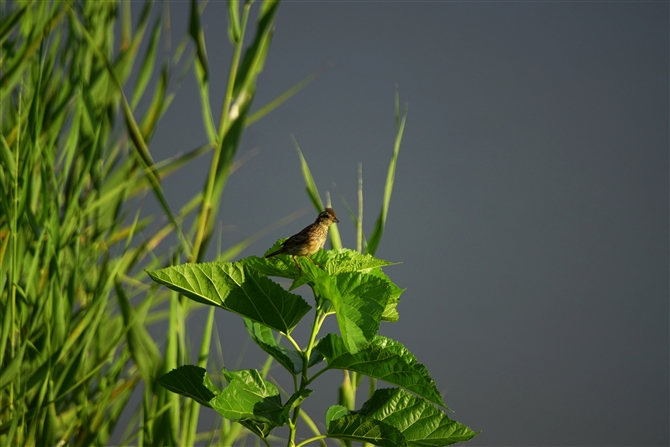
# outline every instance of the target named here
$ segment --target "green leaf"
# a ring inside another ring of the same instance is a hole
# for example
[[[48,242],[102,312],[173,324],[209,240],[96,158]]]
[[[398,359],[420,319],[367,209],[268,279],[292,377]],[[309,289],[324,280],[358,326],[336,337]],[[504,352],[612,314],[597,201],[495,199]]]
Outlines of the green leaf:
[[[3,389],[14,381],[15,377],[21,373],[21,371],[23,356],[25,352],[27,344],[23,344],[19,350],[15,354],[14,358],[8,362],[0,373],[0,390]]]
[[[331,421],[338,419],[343,416],[349,414],[349,410],[345,406],[339,405],[332,405],[327,411],[325,419],[326,427],[330,426]]]
[[[377,389],[372,397],[356,413],[381,421],[398,429],[403,435],[410,446],[423,447],[438,447],[468,441],[478,434],[466,426],[450,419],[447,415],[422,398],[415,396],[397,388]]]
[[[301,354],[294,350],[289,349],[282,346],[277,343],[270,328],[245,318],[244,322],[247,329],[252,338],[265,352],[269,354],[290,372],[294,374],[301,374],[303,367],[303,359]]]
[[[245,52],[244,56],[239,68],[234,87],[233,94],[236,97],[235,102],[248,101],[253,95],[257,76],[262,72],[273,35],[274,25],[274,19],[278,10],[279,0],[264,0],[258,15],[256,34],[254,39]]]
[[[284,278],[295,278],[299,276],[299,273],[291,256],[278,255],[271,258],[252,256],[239,260],[238,262],[249,266],[260,273],[268,276],[272,276]],[[280,248],[282,242],[289,238],[284,238],[279,240],[269,249],[263,254],[265,255]]]
[[[396,92],[396,120],[397,130],[393,153],[391,159],[388,170],[386,182],[384,190],[384,196],[381,209],[372,234],[366,247],[366,252],[373,254],[375,253],[381,240],[384,230],[393,189],[397,160],[406,120],[407,116],[407,109],[406,107],[401,118],[398,103],[398,95]]]
[[[380,269],[371,269],[368,273],[387,281],[390,288],[390,296],[382,315],[382,321],[395,322],[399,320],[399,315],[396,309],[400,299],[400,295],[407,289],[402,289],[392,282],[388,276]]]
[[[239,1],[235,0],[228,0],[228,23],[228,33],[230,41],[234,45],[238,43],[241,36],[240,22],[238,9],[239,7]]]
[[[361,254],[351,249],[341,248],[342,249],[320,250],[309,257],[331,275],[347,272],[358,272],[371,273],[376,271],[380,267],[398,264],[376,258],[368,254]],[[266,275],[295,279],[292,289],[309,282],[309,278],[300,274],[291,256],[282,256],[278,255],[268,259],[252,256],[237,261],[246,264]],[[281,238],[263,254],[266,255],[279,249],[284,241],[289,238]],[[403,290],[393,284],[387,276],[374,273],[379,277],[383,278],[399,291]]]
[[[181,293],[197,302],[220,307],[248,318],[283,333],[288,334],[311,308],[301,297],[286,291],[278,284],[248,267],[244,263],[212,262],[214,263],[186,264],[166,268],[148,273],[153,280]]]
[[[123,318],[124,324],[129,329],[126,334],[130,353],[144,380],[149,383],[152,377],[159,372],[162,361],[160,353],[155,343],[144,324],[148,310],[149,301],[143,302],[138,312],[134,309],[121,285],[118,279],[114,283],[119,305]]]
[[[403,436],[396,428],[379,421],[357,414],[343,416],[331,421],[328,427],[328,437],[351,441],[366,442],[383,447],[404,447],[408,445]]]
[[[284,406],[287,412],[287,414],[297,406],[299,405],[308,397],[313,393],[313,390],[304,388],[306,389],[299,390],[291,396],[287,402]]]
[[[308,165],[301,151],[296,139],[293,136],[294,143],[300,159],[301,167],[306,186],[306,190],[313,204],[318,212],[324,211],[324,207],[317,188]],[[337,249],[342,247],[341,240],[338,229],[337,224],[331,225],[329,233],[332,247]]]
[[[156,57],[157,49],[159,45],[162,22],[159,17],[155,22],[149,45],[146,51],[140,70],[131,102],[131,107],[135,109],[144,92],[149,81],[155,70],[153,70]]]
[[[381,278],[386,281],[391,289],[391,299],[397,291],[402,290],[392,282],[381,270],[379,267],[397,264],[376,258],[368,254],[362,254],[350,249],[342,248],[344,249],[325,250],[321,250],[311,256],[311,259],[325,270],[328,274],[333,275],[348,272],[355,272],[368,273]],[[309,283],[310,279],[307,275],[294,276],[294,281],[290,288],[291,291],[304,284]],[[290,266],[276,262],[275,264],[276,268],[284,268],[291,273],[295,271],[297,275],[297,267],[290,271]]]
[[[252,370],[229,371],[223,369],[224,376],[228,382],[228,386],[210,401],[212,408],[227,419],[235,421],[249,421],[256,427],[282,426],[288,422],[288,411],[282,404],[278,389],[271,383],[263,379],[258,371]],[[265,433],[265,427],[260,431]]]
[[[296,140],[293,136],[294,143],[300,159],[301,168],[306,186],[306,190],[310,199],[317,210],[323,210],[324,208],[321,198],[308,165]]]
[[[324,355],[329,368],[350,370],[400,386],[436,404],[446,407],[434,382],[424,365],[418,363],[416,359],[403,345],[396,341],[382,336],[376,336],[372,342],[362,350],[355,354],[348,352],[343,340],[334,334],[328,334],[318,342],[315,348]]]
[[[300,262],[304,273],[314,284],[315,291],[321,300],[326,299],[330,301],[335,311],[341,335],[347,350],[354,354],[363,348],[371,341],[378,331],[382,315],[390,296],[391,292],[387,282],[375,276],[356,272],[342,273],[332,276],[308,262]]]
[[[158,378],[157,382],[170,391],[194,399],[200,404],[211,408],[210,401],[220,393],[212,381],[205,369],[194,365],[185,365],[177,368]]]
[[[354,250],[344,248],[339,249],[327,250],[322,250],[313,255],[312,258],[315,262],[323,267],[328,273],[332,275],[345,272],[368,272],[375,268],[398,264],[391,262],[376,258],[369,254],[361,254]]]
[[[208,63],[204,34],[200,21],[200,14],[198,10],[198,4],[197,0],[192,0],[191,3],[190,16],[189,33],[193,39],[196,45],[196,49],[197,59],[201,69],[204,74],[204,81],[208,80],[209,76]]]

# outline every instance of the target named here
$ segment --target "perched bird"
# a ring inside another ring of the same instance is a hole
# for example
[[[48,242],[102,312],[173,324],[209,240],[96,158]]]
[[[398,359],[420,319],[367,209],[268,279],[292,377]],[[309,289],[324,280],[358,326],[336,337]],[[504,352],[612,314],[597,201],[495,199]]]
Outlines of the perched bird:
[[[331,224],[339,222],[335,212],[332,208],[325,208],[325,210],[319,214],[315,222],[306,227],[298,233],[292,236],[283,242],[280,249],[266,255],[265,259],[280,254],[287,254],[292,256],[294,261],[300,272],[303,271],[295,258],[298,256],[305,256],[311,262],[316,265],[309,257],[323,247],[326,241],[328,233],[328,229]]]

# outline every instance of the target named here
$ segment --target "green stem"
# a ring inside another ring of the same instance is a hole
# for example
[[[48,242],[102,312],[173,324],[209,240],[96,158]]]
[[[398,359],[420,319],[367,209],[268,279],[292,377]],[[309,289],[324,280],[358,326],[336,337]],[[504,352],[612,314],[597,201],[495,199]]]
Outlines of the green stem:
[[[244,6],[241,26],[240,39],[236,44],[227,85],[226,92],[222,109],[218,132],[218,140],[213,153],[210,169],[203,201],[198,217],[198,227],[194,244],[193,252],[191,258],[191,262],[195,262],[201,259],[200,251],[210,222],[213,216],[211,216],[212,208],[212,198],[217,175],[218,167],[223,147],[223,140],[228,129],[229,125],[229,111],[232,100],[232,95],[240,60],[251,3],[251,1],[247,1]]]
[[[308,381],[307,386],[319,376],[330,369],[328,366],[326,366],[313,375]]]
[[[291,334],[284,334],[285,336],[291,343],[297,351],[302,351],[302,350],[295,340],[289,335]]]
[[[320,435],[308,439],[295,446],[296,447],[301,447],[306,445],[310,443],[318,440],[322,440],[327,438],[327,435]]]
[[[308,371],[308,364],[317,334],[323,322],[322,311],[316,310],[309,341],[305,351],[302,352],[303,360],[303,365],[299,390],[298,391],[304,390],[310,382],[309,378],[307,377]],[[297,421],[300,414],[301,405],[296,405],[292,418],[289,422],[289,430],[290,428],[288,444],[289,447],[295,447],[295,440]]]

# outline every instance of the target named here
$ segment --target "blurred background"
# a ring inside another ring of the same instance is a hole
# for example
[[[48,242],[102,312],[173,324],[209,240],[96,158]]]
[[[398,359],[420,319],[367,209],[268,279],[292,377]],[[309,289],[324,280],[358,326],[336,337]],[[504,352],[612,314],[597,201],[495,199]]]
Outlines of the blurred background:
[[[293,136],[305,156],[324,201],[326,190],[341,221],[338,225],[345,247],[356,248],[355,229],[343,201],[357,209],[358,165],[363,164],[364,232],[369,236],[379,212],[395,136],[394,93],[397,85],[401,107],[409,107],[386,228],[377,257],[403,263],[384,270],[405,291],[399,306],[400,322],[383,324],[380,333],[400,341],[426,365],[456,420],[482,432],[469,446],[577,445],[669,445],[668,227],[669,36],[668,2],[284,2],[279,7],[275,34],[252,110],[258,109],[313,72],[321,70],[320,76],[277,110],[246,129],[237,158],[244,161],[226,185],[211,258],[219,245],[223,250],[296,212],[294,220],[259,239],[239,256],[260,255],[278,239],[296,233],[317,216],[306,193]],[[207,143],[195,75],[188,72],[149,147],[156,162]],[[210,0],[202,17],[211,72],[210,91],[213,104],[221,104],[232,54],[226,31],[226,3]],[[249,342],[240,317],[218,311],[216,321],[226,367],[258,368],[266,356]],[[162,183],[172,209],[178,209],[203,186],[209,164],[208,155]],[[327,406],[335,402],[341,373],[327,373],[306,408],[315,420],[322,421]],[[187,33],[189,2],[170,2],[171,24],[175,37]],[[212,410],[203,409],[203,427],[219,418]],[[141,203],[147,213],[157,212],[152,195]],[[188,323],[196,329],[207,314],[201,310]],[[335,331],[334,319],[326,329]]]

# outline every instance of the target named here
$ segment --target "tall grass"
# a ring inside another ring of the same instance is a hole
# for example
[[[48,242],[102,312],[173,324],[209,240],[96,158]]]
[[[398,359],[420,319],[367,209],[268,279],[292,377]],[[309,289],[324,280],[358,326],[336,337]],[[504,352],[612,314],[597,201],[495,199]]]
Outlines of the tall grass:
[[[71,1],[1,2],[0,11],[0,315],[0,445],[107,445],[134,391],[143,383],[142,402],[123,434],[123,444],[191,445],[203,437],[221,445],[231,445],[242,433],[239,425],[225,425],[216,433],[196,434],[199,406],[155,385],[154,378],[190,358],[185,320],[194,307],[175,294],[150,287],[140,266],[152,269],[186,260],[197,261],[205,258],[224,189],[245,125],[264,116],[301,86],[250,115],[256,82],[268,52],[278,1],[265,0],[253,12],[251,3],[229,2],[229,36],[234,49],[225,96],[221,100],[221,120],[216,124],[212,117],[209,90],[209,65],[198,2],[192,0],[189,32],[162,63],[157,61],[161,36],[168,31],[167,12],[146,1],[134,26],[130,2]],[[151,143],[157,124],[173,99],[173,73],[194,68],[200,89],[203,118],[209,141],[180,158],[157,164],[151,156]],[[212,164],[202,191],[179,211],[170,210],[161,188],[161,178],[207,151],[212,151]],[[135,199],[147,193],[155,195],[169,221],[148,237],[141,232],[152,222],[152,217],[140,219]],[[214,316],[210,310],[197,357],[200,365],[207,363]],[[166,340],[152,340],[145,325],[166,319],[168,326]],[[155,252],[157,246],[171,235],[177,236],[177,246]],[[252,15],[257,15],[254,35],[245,49],[243,36],[253,27]],[[179,226],[189,215],[196,215],[192,229],[184,232]],[[235,246],[229,255],[244,248],[249,239]],[[186,49],[189,41],[195,43],[193,57]],[[149,104],[140,114],[139,103]],[[168,305],[167,313],[157,310]]]

